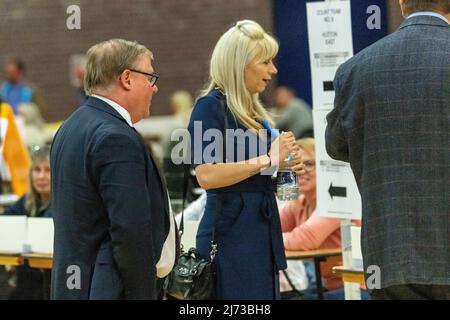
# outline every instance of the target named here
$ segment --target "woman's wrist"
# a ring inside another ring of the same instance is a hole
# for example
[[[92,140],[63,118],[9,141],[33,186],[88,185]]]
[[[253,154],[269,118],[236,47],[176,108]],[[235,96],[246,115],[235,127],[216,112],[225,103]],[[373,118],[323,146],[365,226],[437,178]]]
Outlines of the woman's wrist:
[[[277,169],[279,165],[278,154],[275,153],[275,155],[271,154],[270,150],[267,155],[269,157],[270,161],[270,167],[277,167]]]
[[[262,166],[261,170],[264,170],[271,167],[272,165],[272,161],[270,156],[270,152],[267,154],[262,156],[264,160],[263,161],[263,168]]]
[[[258,166],[254,171],[250,172],[250,176],[260,173],[264,170],[271,167],[271,160],[269,156],[267,155],[261,155],[256,158],[257,164]]]

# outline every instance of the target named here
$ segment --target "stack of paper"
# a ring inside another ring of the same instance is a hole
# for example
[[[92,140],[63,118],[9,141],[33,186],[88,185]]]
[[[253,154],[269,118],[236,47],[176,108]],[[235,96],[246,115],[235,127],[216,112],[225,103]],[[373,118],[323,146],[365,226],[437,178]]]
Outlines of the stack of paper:
[[[51,254],[53,253],[53,243],[54,233],[53,218],[28,218],[24,215],[22,216],[0,216],[0,252],[3,253],[30,253],[28,252]]]
[[[13,253],[15,254],[24,252],[24,246],[26,241],[27,225],[27,216],[0,216],[0,252],[5,253]]]

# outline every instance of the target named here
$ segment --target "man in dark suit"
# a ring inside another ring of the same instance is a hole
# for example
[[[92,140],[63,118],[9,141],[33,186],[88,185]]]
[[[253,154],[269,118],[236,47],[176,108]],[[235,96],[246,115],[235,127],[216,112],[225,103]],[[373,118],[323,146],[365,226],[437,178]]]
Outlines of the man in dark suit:
[[[326,145],[328,154],[335,159],[350,162],[362,199],[362,250],[368,288],[376,287],[371,296],[376,299],[450,299],[450,235],[449,231],[450,203],[450,119],[449,115],[450,95],[450,2],[446,0],[423,1],[413,0],[399,0],[401,8],[406,19],[397,31],[367,48],[339,67],[334,82],[336,95],[334,109],[327,115]],[[379,287],[372,274],[381,280]]]
[[[114,39],[97,44],[88,50],[85,83],[85,89],[90,97],[64,123],[57,133],[51,149],[51,166],[55,229],[52,283],[52,299],[155,299],[160,295],[161,281],[157,281],[157,265],[168,256],[163,254],[163,245],[168,237],[171,221],[167,193],[160,175],[141,138],[133,127],[134,123],[149,115],[152,96],[159,90],[155,84],[158,77],[152,67],[152,53],[140,44],[119,39]],[[170,270],[171,266],[163,272],[163,277]],[[173,255],[168,264],[173,264]]]

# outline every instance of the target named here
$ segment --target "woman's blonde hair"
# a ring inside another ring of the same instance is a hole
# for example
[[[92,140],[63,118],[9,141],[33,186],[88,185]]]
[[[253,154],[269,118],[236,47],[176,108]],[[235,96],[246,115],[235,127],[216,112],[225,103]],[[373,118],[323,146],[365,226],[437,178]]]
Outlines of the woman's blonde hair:
[[[307,152],[312,153],[310,154],[314,156],[315,159],[315,142],[314,138],[304,138],[296,140],[297,145],[301,148]]]
[[[228,107],[234,116],[246,127],[250,129],[258,130],[262,128],[260,121],[265,118],[272,126],[273,123],[259,99],[259,94],[252,94],[246,89],[244,78],[244,73],[245,69],[253,60],[257,59],[257,63],[273,59],[276,55],[278,51],[278,43],[273,37],[266,33],[262,27],[256,22],[249,20],[243,20],[238,22],[220,37],[213,51],[210,63],[210,77],[209,82],[205,89],[201,92],[200,97],[204,96],[217,87],[226,94],[227,103]]]

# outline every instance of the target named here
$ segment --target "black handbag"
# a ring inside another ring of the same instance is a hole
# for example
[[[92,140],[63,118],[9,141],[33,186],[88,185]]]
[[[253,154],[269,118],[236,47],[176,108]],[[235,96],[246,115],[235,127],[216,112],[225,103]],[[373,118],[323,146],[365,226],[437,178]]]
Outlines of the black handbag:
[[[223,202],[222,195],[218,194],[217,199],[214,216],[214,227],[212,233],[210,256],[209,260],[202,258],[196,248],[191,248],[186,252],[183,251],[183,247],[181,245],[181,254],[171,272],[166,278],[163,287],[166,297],[169,297],[181,300],[212,300],[216,299],[216,272],[215,257],[217,253],[217,245],[216,232],[218,220],[222,212]],[[188,181],[190,166],[185,164],[184,171],[183,197],[182,212],[179,231],[181,240],[184,229],[184,209],[188,186]],[[225,118],[224,133],[228,127],[226,109],[224,109]],[[224,134],[223,145],[223,150],[225,155],[226,138],[226,134]],[[224,96],[222,96],[221,103],[224,108]]]
[[[217,251],[216,232],[215,232],[219,214],[222,210],[222,197],[218,197],[215,212],[215,221],[211,243],[210,260],[202,258],[196,248],[191,248],[186,252],[183,251],[183,247],[181,245],[181,254],[172,270],[165,280],[163,288],[166,296],[181,300],[212,300],[216,299],[216,271],[215,258]],[[184,212],[182,212],[182,216],[180,224],[180,240],[184,229]]]
[[[165,295],[180,300],[214,300],[216,297],[216,268],[213,256],[211,261],[204,259],[200,256],[196,248],[192,248],[187,252],[183,252],[179,258],[171,273],[167,277],[164,284]]]

